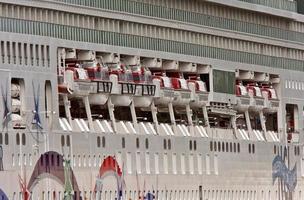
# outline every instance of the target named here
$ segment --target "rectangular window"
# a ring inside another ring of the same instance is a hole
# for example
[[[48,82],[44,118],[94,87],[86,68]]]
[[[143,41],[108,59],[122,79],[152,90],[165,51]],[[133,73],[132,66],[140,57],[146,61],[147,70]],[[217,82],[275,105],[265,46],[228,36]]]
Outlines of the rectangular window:
[[[127,159],[127,166],[128,174],[132,174],[132,157],[130,152],[128,152],[126,157],[127,157],[126,161]]]
[[[138,174],[141,174],[141,157],[140,159],[141,155],[140,157],[140,152],[137,152],[136,155],[136,169]]]
[[[164,169],[164,173],[167,174],[168,174],[168,157],[167,153],[164,153],[163,158],[163,163],[164,167],[163,165]]]
[[[174,154],[176,153],[172,154],[172,172],[173,174],[177,174],[176,158],[176,154]]]
[[[198,174],[200,174],[201,176],[202,172],[202,155],[200,154],[197,155],[197,160]]]
[[[151,173],[150,168],[150,156],[149,152],[146,152],[145,155],[145,161],[146,169],[146,173],[149,174]]]
[[[193,154],[190,154],[189,157],[189,168],[190,174],[194,174],[194,165]]]
[[[206,156],[206,174],[209,175],[210,175],[210,156],[208,153]]]
[[[186,173],[185,164],[185,155],[183,154],[181,154],[181,174],[185,174]]]
[[[159,154],[157,153],[154,154],[155,169],[155,174],[159,174]]]
[[[214,155],[214,171],[215,175],[218,175],[218,155]]]

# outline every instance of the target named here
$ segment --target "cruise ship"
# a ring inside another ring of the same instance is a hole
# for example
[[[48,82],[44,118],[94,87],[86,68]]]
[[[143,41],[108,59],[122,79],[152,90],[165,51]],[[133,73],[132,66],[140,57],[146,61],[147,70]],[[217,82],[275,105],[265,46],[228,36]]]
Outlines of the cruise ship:
[[[304,2],[300,0],[92,0],[0,0],[0,200],[9,200],[304,200]]]

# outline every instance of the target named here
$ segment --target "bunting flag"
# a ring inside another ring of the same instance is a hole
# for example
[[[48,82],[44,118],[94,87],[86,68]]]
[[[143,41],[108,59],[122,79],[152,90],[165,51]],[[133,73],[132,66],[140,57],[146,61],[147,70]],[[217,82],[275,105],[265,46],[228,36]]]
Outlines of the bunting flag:
[[[40,88],[40,83],[38,86],[37,95],[35,91],[34,83],[32,83],[33,85],[34,101],[34,111],[33,124],[36,124],[37,129],[43,129],[40,116],[39,105]]]
[[[277,155],[274,159],[272,163],[272,170],[273,170],[272,174],[273,180],[273,185],[277,178],[281,178],[281,179],[288,190],[288,191],[293,192],[297,184],[297,168],[296,164],[292,170],[289,170],[287,166],[285,164],[281,156]]]

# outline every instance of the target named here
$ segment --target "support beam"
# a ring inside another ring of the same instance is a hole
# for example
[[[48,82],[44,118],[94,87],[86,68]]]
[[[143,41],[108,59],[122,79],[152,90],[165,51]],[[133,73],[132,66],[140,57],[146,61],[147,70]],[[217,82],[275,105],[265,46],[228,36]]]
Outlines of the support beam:
[[[175,127],[176,123],[174,113],[174,111],[173,106],[171,101],[168,105],[170,118],[171,124],[172,125],[174,125]]]
[[[186,112],[188,123],[189,129],[191,136],[194,136],[194,130],[192,118],[192,111],[189,104],[187,105],[186,106]]]
[[[70,109],[70,100],[69,102],[67,94],[63,94],[63,99],[65,111],[66,116],[71,127],[72,127],[72,119]]]
[[[157,133],[159,134],[159,126],[157,116],[157,109],[154,103],[154,102],[153,100],[151,104],[150,108],[151,106],[151,111],[152,115],[153,123]]]
[[[231,116],[230,121],[232,127],[234,131],[236,137],[237,130],[236,121],[236,115],[232,115],[234,116]]]
[[[204,105],[202,109],[203,109],[203,115],[205,122],[205,126],[206,124],[208,128],[210,128],[209,119],[206,105]]]
[[[132,100],[130,105],[130,109],[133,123],[133,125],[135,129],[135,130],[139,130],[138,129],[137,117],[134,104],[134,101]]]
[[[249,133],[252,133],[252,128],[250,118],[249,112],[247,109],[244,114],[245,115],[246,125]]]
[[[117,131],[116,122],[114,112],[114,104],[112,104],[111,99],[110,97],[107,102],[108,109],[111,122],[112,122],[112,126],[115,133]]]
[[[266,132],[267,134],[265,119],[264,115],[262,110],[260,111],[259,112],[259,116],[261,124],[261,125],[264,135],[263,135],[266,140]]]
[[[85,106],[86,113],[89,125],[90,131],[93,132],[94,130],[94,128],[92,116],[90,106],[89,100],[88,96],[84,96],[86,97],[83,97],[83,102]]]

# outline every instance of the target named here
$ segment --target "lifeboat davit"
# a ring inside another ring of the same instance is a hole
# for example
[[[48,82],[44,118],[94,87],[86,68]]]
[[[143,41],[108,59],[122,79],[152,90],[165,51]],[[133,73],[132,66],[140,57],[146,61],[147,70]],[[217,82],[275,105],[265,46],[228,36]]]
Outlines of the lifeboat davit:
[[[240,112],[244,112],[248,110],[251,104],[251,103],[255,102],[252,100],[251,102],[251,100],[246,87],[240,82],[238,84],[237,82],[236,88],[237,104],[235,105],[235,109]]]
[[[262,86],[262,94],[266,102],[266,105],[264,109],[264,112],[269,113],[274,113],[278,111],[279,105],[279,100],[276,92],[274,88],[271,87],[273,86]]]
[[[265,106],[265,100],[262,94],[261,88],[259,87],[255,84],[248,84],[246,88],[247,88],[248,95],[250,96],[250,105],[249,110],[251,111],[258,112],[262,110]]]
[[[167,76],[166,77],[166,73],[154,73],[153,80],[153,84],[156,85],[156,91],[155,100],[154,98],[155,105],[165,105],[167,106],[168,104],[173,102],[174,98],[174,90],[172,87],[171,78]]]

